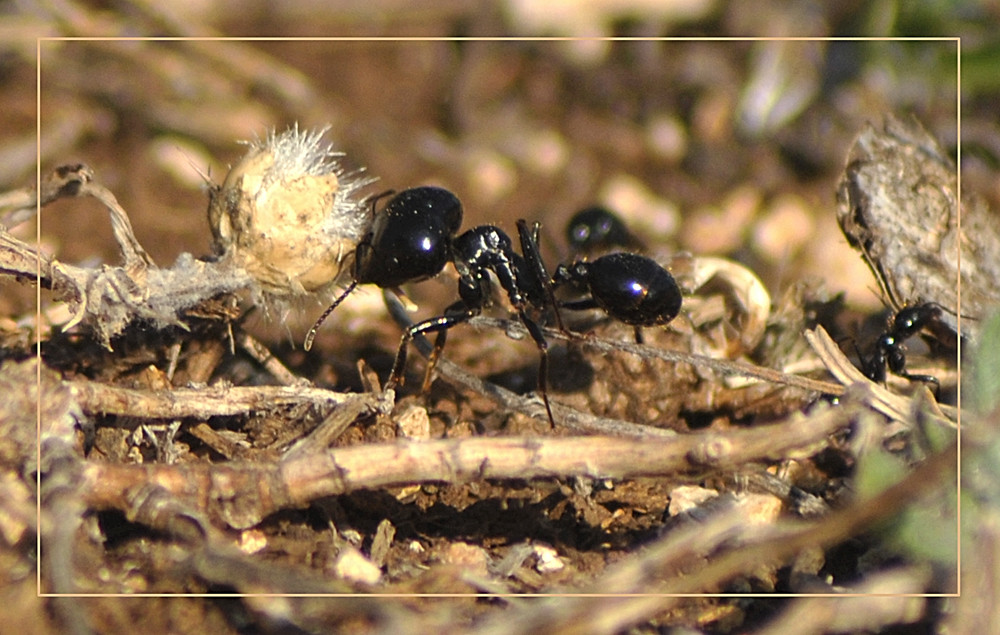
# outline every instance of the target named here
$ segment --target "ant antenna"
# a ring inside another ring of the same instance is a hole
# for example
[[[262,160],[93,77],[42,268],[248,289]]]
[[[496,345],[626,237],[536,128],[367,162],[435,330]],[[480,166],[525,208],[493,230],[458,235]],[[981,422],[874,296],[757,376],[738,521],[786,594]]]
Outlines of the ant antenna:
[[[345,290],[324,312],[315,323],[307,334],[303,344],[305,351],[310,351],[319,328],[325,320],[350,293],[356,288],[358,284],[357,280],[352,280]]]

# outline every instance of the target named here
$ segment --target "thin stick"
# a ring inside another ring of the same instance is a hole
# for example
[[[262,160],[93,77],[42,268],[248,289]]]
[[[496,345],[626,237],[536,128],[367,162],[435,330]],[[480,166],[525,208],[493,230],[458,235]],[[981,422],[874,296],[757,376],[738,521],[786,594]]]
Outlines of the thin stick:
[[[707,368],[725,375],[738,375],[762,380],[767,382],[787,385],[822,394],[840,395],[844,393],[844,387],[838,384],[789,374],[740,361],[718,359],[701,355],[657,348],[646,345],[594,337],[589,335],[567,334],[554,329],[545,328],[544,332],[548,337],[581,344],[586,347],[605,352],[619,351],[636,355],[643,358],[654,358],[672,362],[679,362]],[[484,317],[477,317],[469,321],[474,325],[492,327],[514,332],[524,328],[518,323],[503,319]]]
[[[150,419],[166,419],[191,418],[204,420],[218,416],[239,416],[257,412],[273,412],[308,404],[321,408],[332,408],[358,396],[350,393],[339,393],[318,388],[273,386],[243,387],[239,386],[213,387],[202,389],[176,389],[165,391],[150,391],[122,388],[91,381],[75,380],[66,382],[84,413],[122,415]]]

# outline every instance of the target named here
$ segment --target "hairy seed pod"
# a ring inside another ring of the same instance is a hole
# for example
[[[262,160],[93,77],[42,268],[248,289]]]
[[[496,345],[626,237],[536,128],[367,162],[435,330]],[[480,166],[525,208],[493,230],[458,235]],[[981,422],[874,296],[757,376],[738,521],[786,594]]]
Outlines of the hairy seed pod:
[[[302,132],[296,125],[279,134],[272,131],[265,139],[248,142],[249,150],[231,169],[221,185],[212,187],[208,213],[216,255],[245,270],[260,285],[254,294],[272,299],[286,299],[327,290],[349,269],[354,250],[371,223],[369,208],[358,195],[358,190],[375,180],[344,171],[338,160],[339,154],[321,140],[327,128]]]

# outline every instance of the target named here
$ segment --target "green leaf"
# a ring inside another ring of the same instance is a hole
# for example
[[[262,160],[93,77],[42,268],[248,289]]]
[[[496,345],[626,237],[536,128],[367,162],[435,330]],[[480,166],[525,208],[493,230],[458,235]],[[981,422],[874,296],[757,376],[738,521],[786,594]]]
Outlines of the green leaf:
[[[972,396],[974,405],[979,412],[984,414],[994,411],[1000,404],[1000,313],[994,313],[983,322],[979,340],[979,347],[969,355],[971,362]]]

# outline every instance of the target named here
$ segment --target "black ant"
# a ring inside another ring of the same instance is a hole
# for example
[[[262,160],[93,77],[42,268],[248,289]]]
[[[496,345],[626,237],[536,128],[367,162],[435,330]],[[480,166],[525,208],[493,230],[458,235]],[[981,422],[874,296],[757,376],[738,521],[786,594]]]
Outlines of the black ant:
[[[566,331],[559,316],[559,307],[575,310],[600,307],[612,317],[637,327],[668,323],[678,313],[682,298],[671,275],[653,260],[634,254],[614,253],[591,262],[581,261],[559,266],[554,277],[549,276],[538,248],[539,223],[530,232],[524,219],[517,222],[522,255],[515,252],[511,239],[500,229],[491,225],[480,225],[456,236],[462,217],[462,205],[452,193],[438,187],[416,187],[396,194],[375,217],[371,230],[359,244],[355,256],[354,279],[315,324],[307,336],[304,347],[308,350],[322,321],[360,284],[374,284],[382,288],[392,288],[409,281],[418,281],[440,273],[448,262],[453,263],[459,275],[459,300],[445,309],[444,314],[409,326],[404,333],[385,389],[390,389],[402,383],[409,343],[414,337],[434,331],[438,334],[428,360],[423,389],[428,389],[432,371],[445,344],[448,330],[477,316],[491,301],[492,286],[488,271],[493,273],[540,352],[538,387],[551,425],[555,426],[547,392],[548,344],[538,323],[528,313],[529,307],[541,312],[552,309],[560,330]],[[553,289],[571,283],[585,289],[591,298],[568,303],[557,303]]]
[[[929,375],[907,373],[905,369],[906,360],[904,342],[938,320],[941,313],[941,306],[935,303],[927,303],[903,308],[895,314],[888,327],[877,339],[874,353],[867,359],[859,353],[861,368],[866,377],[877,383],[884,383],[887,375],[887,369],[895,374],[910,380],[939,385],[938,379]]]
[[[547,343],[538,324],[526,313],[529,305],[540,308],[555,304],[553,299],[547,298],[543,282],[547,276],[531,235],[522,232],[522,249],[531,253],[533,259],[530,272],[528,261],[514,251],[510,237],[493,225],[480,225],[456,236],[463,216],[461,203],[455,195],[443,188],[424,186],[405,190],[395,195],[375,217],[372,228],[359,244],[355,255],[354,278],[344,291],[322,315],[307,335],[304,346],[309,349],[322,322],[359,284],[373,284],[382,288],[394,288],[406,282],[416,282],[439,274],[448,262],[453,262],[459,275],[458,289],[460,300],[446,308],[443,315],[425,320],[411,326],[404,332],[386,387],[391,389],[402,383],[409,342],[416,336],[432,332],[438,333],[429,360],[423,388],[427,390],[434,366],[445,344],[449,329],[478,315],[491,301],[492,286],[487,272],[492,271],[540,351],[539,387],[549,419],[553,421],[546,388],[547,366]]]
[[[615,252],[598,258],[592,261],[578,260],[569,265],[558,265],[552,281],[556,287],[569,283],[586,289],[590,298],[560,303],[560,307],[575,310],[600,308],[617,320],[635,327],[665,325],[675,318],[679,312],[682,302],[681,292],[672,275],[655,261],[647,257],[627,252]]]
[[[620,247],[642,251],[644,247],[641,241],[632,234],[618,216],[609,210],[601,206],[591,206],[583,209],[573,215],[567,223],[565,231],[567,242],[575,253],[592,253],[596,251]]]

